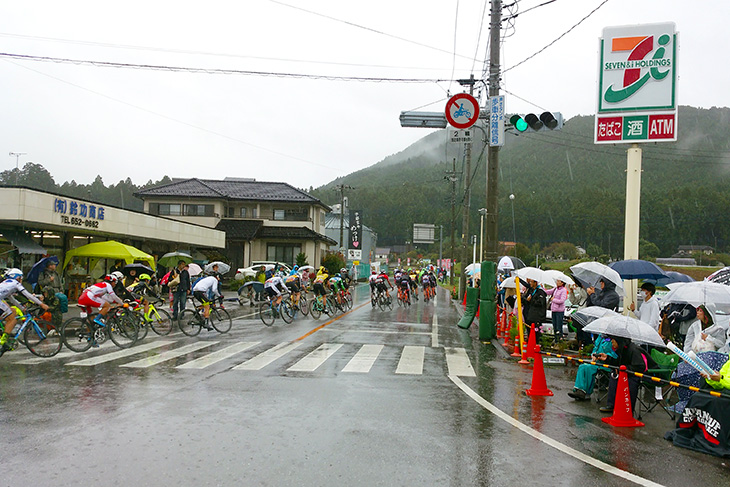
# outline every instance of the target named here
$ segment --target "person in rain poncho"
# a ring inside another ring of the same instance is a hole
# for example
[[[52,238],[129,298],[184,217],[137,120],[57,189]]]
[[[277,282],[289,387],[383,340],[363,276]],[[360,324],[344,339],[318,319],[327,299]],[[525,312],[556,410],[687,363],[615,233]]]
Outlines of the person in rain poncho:
[[[588,306],[598,306],[616,311],[618,310],[620,298],[617,292],[615,291],[616,285],[607,279],[600,279],[600,285],[601,289],[599,291],[592,287],[586,289],[588,296],[587,302]]]
[[[705,305],[701,305],[696,308],[697,318],[690,326],[687,332],[684,344],[684,352],[694,351],[696,353],[711,351],[716,351],[725,345],[726,337],[726,330],[716,322],[715,311],[715,306],[709,303]]]

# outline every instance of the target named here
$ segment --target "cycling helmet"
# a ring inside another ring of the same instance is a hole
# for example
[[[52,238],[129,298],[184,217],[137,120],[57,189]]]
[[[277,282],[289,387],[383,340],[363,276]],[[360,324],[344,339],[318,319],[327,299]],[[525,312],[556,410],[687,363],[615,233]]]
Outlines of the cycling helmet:
[[[115,271],[110,274],[110,275],[114,276],[117,280],[122,280],[124,279],[124,275],[119,271]]]
[[[15,279],[22,278],[23,274],[21,270],[16,268],[11,268],[7,270],[5,274],[5,278],[10,279]]]
[[[103,280],[107,282],[113,283],[112,284],[117,282],[117,277],[112,274],[111,274],[104,276]]]
[[[320,274],[321,273],[324,273],[326,270],[327,269],[323,266],[322,265],[319,269]]]
[[[340,273],[347,273],[347,269],[345,268],[341,268],[340,271]]]
[[[149,274],[144,273],[139,276],[139,280],[150,280],[151,278]]]

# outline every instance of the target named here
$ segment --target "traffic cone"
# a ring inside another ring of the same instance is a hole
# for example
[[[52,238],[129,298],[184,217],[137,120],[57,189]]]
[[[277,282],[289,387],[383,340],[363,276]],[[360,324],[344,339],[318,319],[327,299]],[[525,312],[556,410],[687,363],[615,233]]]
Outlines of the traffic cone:
[[[526,353],[522,353],[522,359],[517,363],[522,364],[529,364],[528,359],[533,356],[533,351],[536,345],[535,324],[531,325],[528,341],[526,349]]]
[[[614,411],[612,416],[602,418],[602,421],[613,426],[620,427],[643,427],[645,424],[633,418],[632,404],[628,384],[628,376],[626,370],[626,366],[622,365],[620,369],[614,406]]]
[[[540,346],[536,346],[532,350],[532,355],[534,359],[533,373],[532,377],[531,388],[526,390],[526,394],[529,396],[554,396],[553,392],[547,388],[542,357],[540,353]]]
[[[521,354],[519,346],[519,337],[517,334],[515,337],[513,352],[510,356],[517,357],[521,357]]]

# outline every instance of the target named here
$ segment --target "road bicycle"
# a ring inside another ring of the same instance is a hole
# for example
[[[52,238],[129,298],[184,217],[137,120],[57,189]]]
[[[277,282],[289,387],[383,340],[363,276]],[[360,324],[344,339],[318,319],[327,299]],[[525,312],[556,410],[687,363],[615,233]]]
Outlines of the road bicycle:
[[[73,317],[62,324],[60,332],[65,346],[75,352],[83,352],[94,346],[98,346],[109,338],[120,348],[128,348],[134,345],[138,339],[139,331],[138,320],[130,309],[128,304],[124,303],[123,305],[112,307],[107,315],[105,323],[101,325],[95,321],[89,307],[83,307],[79,317]]]
[[[335,315],[335,308],[333,302],[327,297],[319,295],[315,297],[315,299],[311,301],[310,306],[310,313],[314,319],[319,319],[322,313],[324,313],[329,316]]]
[[[150,327],[157,335],[164,336],[170,334],[173,327],[173,322],[168,312],[163,309],[157,309],[155,303],[162,303],[162,300],[149,301],[148,313],[144,313],[144,306],[138,300],[131,304],[131,308],[135,317],[138,321],[139,331],[138,340],[144,339],[147,335]]]
[[[379,308],[383,311],[388,310],[392,310],[393,308],[392,298],[388,293],[384,291],[380,291],[377,299]]]
[[[180,314],[178,322],[180,330],[187,336],[197,336],[203,327],[209,330],[213,329],[222,334],[226,333],[232,328],[232,320],[227,310],[221,305],[217,305],[213,302],[204,302],[191,309],[186,309]],[[210,305],[210,312],[208,320],[204,318],[202,311],[205,305]]]
[[[60,334],[54,325],[50,322],[39,318],[41,307],[29,307],[25,313],[14,307],[13,308],[20,312],[17,317],[18,323],[16,327],[17,332],[10,338],[9,342],[0,347],[0,357],[7,351],[16,349],[18,343],[23,343],[31,353],[40,357],[51,357],[57,354],[62,348],[62,340]]]
[[[289,299],[283,299],[278,305],[274,303],[274,298],[267,296],[267,300],[259,305],[259,317],[266,326],[272,326],[274,323],[277,317],[279,317],[286,323],[290,323],[293,321],[294,311],[290,308]]]
[[[398,292],[398,305],[401,306],[407,307],[411,305],[409,293],[407,289],[401,288],[399,285]]]
[[[296,303],[292,294],[289,294],[287,299],[289,308],[292,312],[292,317],[295,317],[297,312],[301,312],[303,316],[307,316],[309,313],[309,305],[308,301],[304,292],[302,291]]]

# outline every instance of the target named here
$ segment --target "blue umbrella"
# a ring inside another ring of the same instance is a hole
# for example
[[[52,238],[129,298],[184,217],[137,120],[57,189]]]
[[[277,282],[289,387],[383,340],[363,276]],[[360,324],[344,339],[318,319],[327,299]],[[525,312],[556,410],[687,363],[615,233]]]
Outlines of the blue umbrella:
[[[658,279],[648,279],[645,281],[651,283],[658,287],[665,287],[669,284],[681,282],[694,282],[693,278],[685,274],[679,272],[673,271],[665,271],[666,276]]]
[[[59,259],[55,256],[50,256],[44,258],[39,261],[32,267],[27,276],[27,282],[33,285],[37,284],[40,275],[46,268],[49,263],[55,263],[57,266],[59,263]]]
[[[627,259],[629,260],[617,261],[608,265],[617,272],[623,280],[642,279],[658,279],[664,277],[665,275],[664,271],[655,264],[648,261],[636,259]]]

